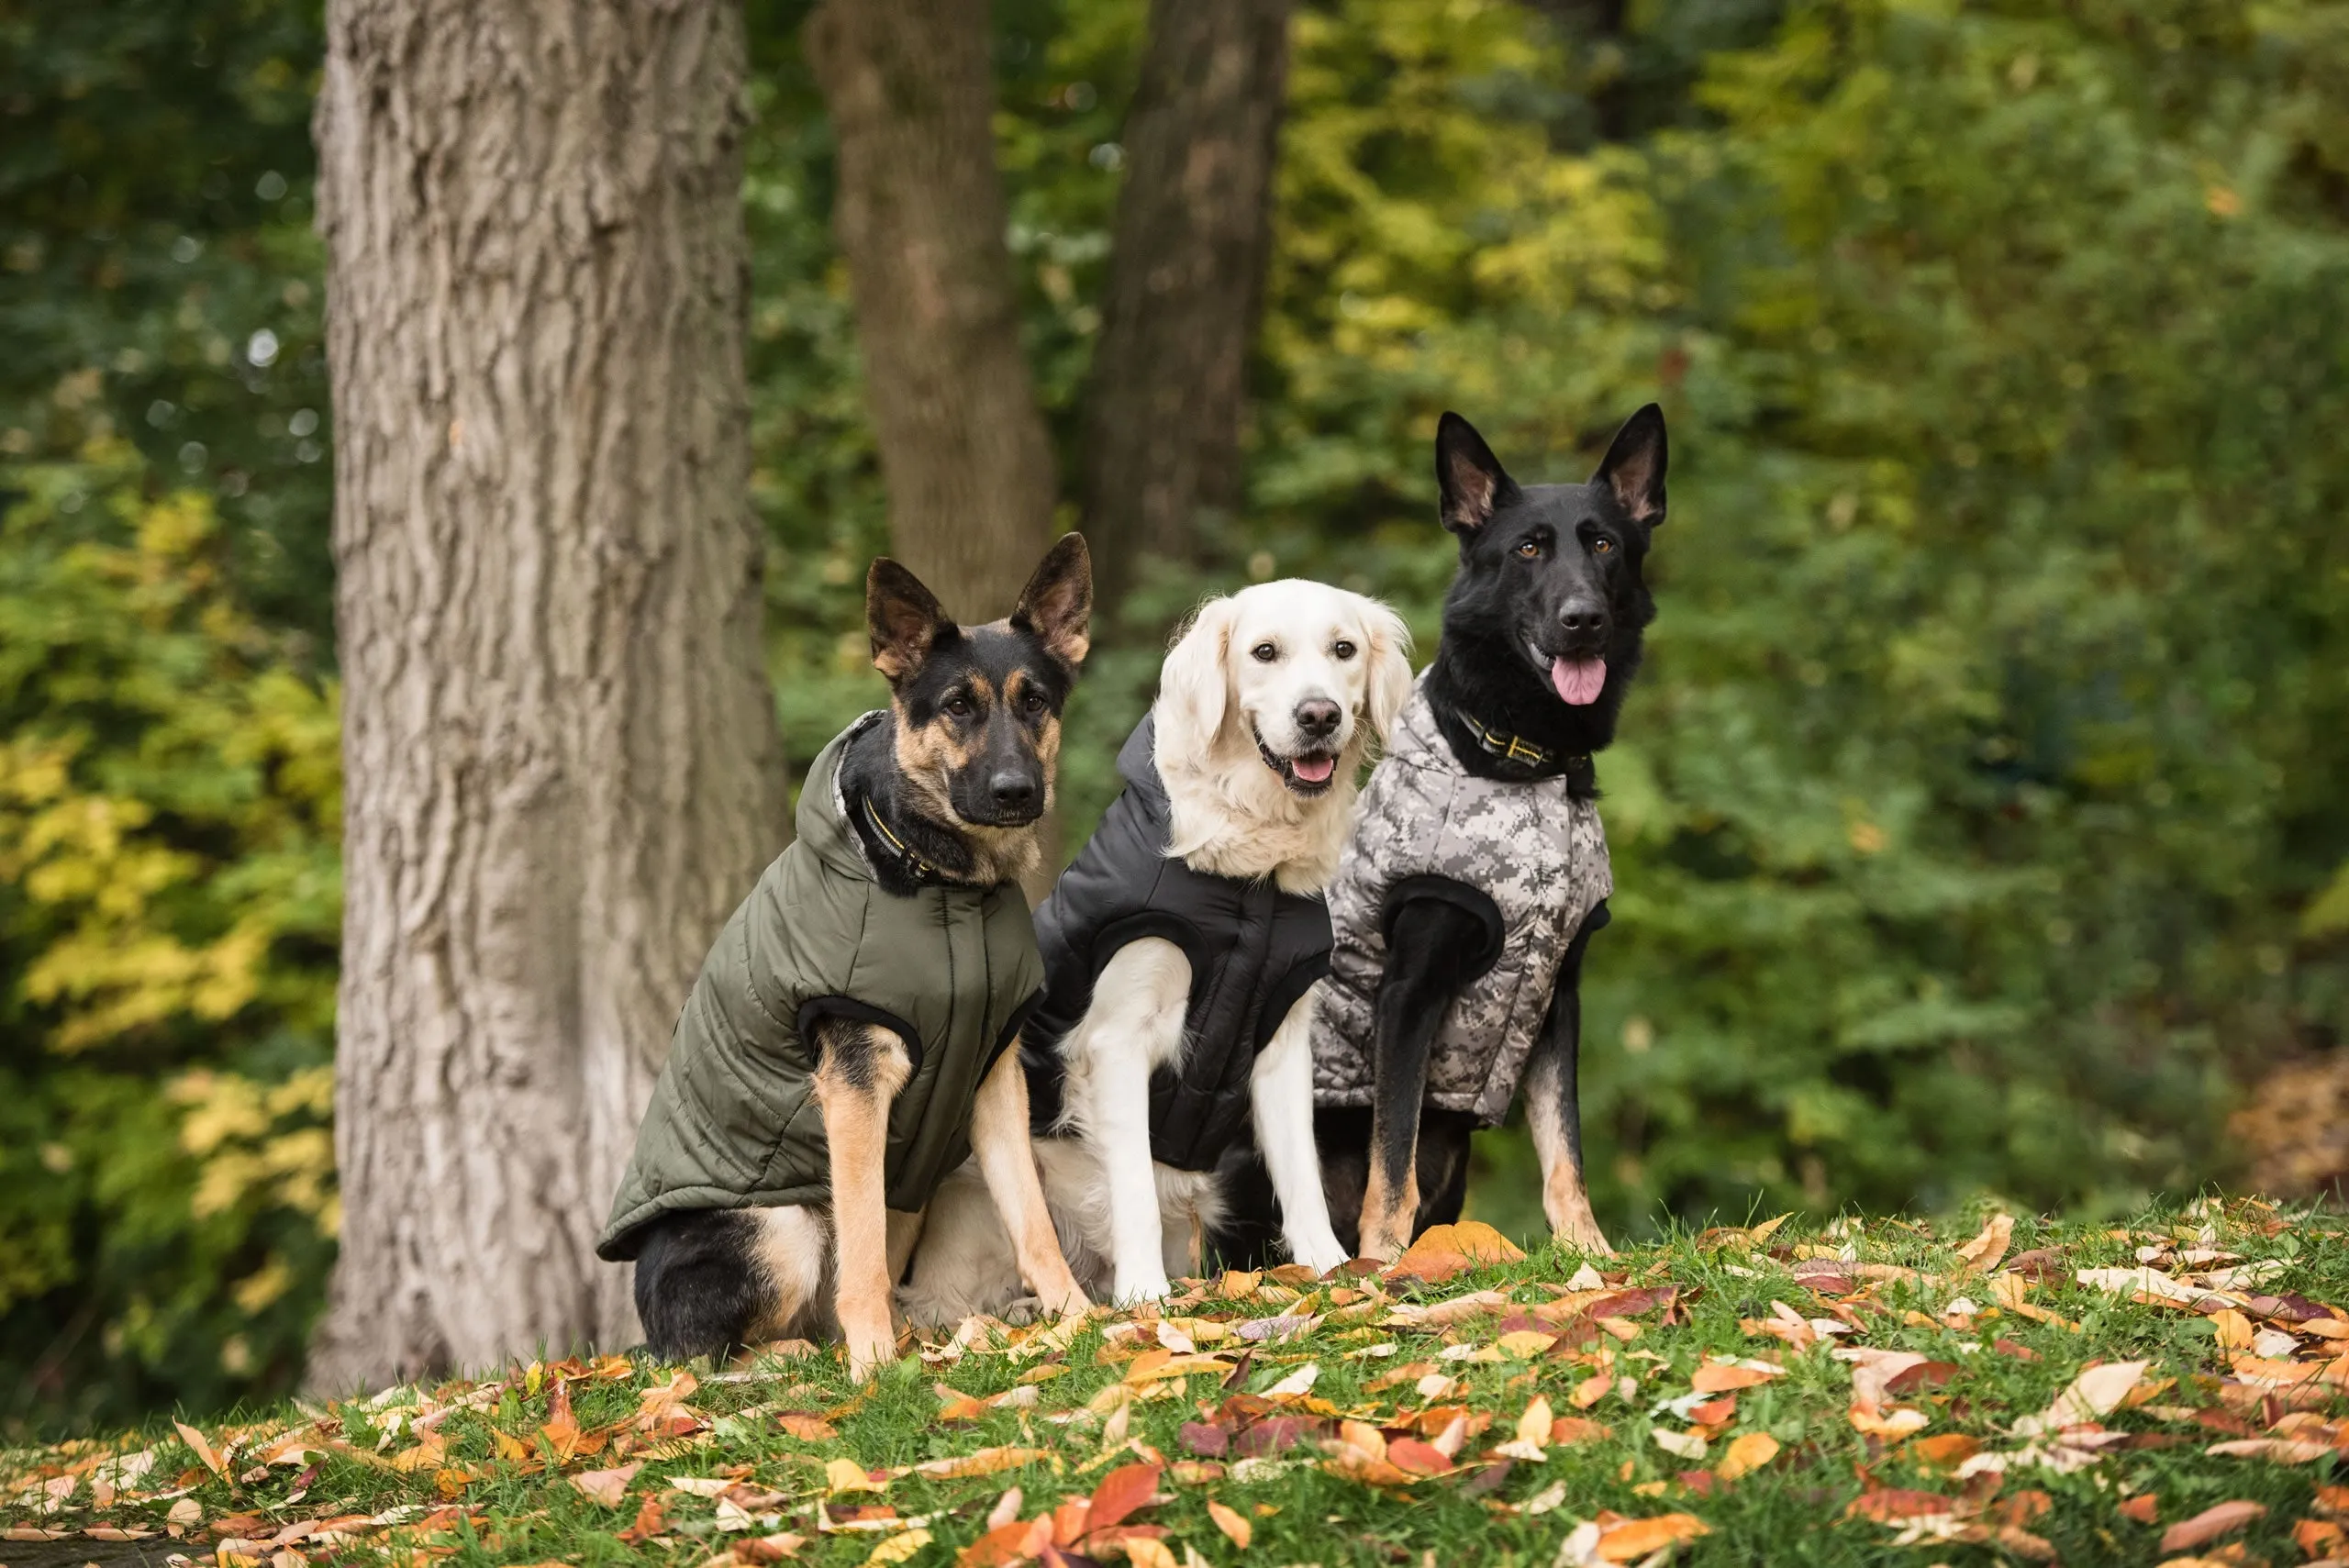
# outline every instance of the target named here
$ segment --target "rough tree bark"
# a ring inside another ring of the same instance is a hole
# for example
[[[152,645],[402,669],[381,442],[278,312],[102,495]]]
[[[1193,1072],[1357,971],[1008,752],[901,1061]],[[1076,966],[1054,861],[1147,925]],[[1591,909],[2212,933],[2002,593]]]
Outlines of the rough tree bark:
[[[1089,432],[1083,458],[1084,517],[1097,563],[1097,603],[1115,604],[1146,556],[1188,561],[1197,555],[1202,514],[1229,513],[1241,500],[1240,441],[1245,406],[1245,368],[1261,309],[1269,244],[1272,182],[1286,84],[1289,0],[1153,0],[1141,81],[1123,134],[1127,165],[1088,395]]]
[[[874,423],[888,503],[892,548],[959,618],[1006,615],[1051,539],[1055,463],[1019,336],[1019,302],[1005,233],[1008,213],[995,159],[989,14],[986,0],[827,0],[806,23],[805,46],[826,97],[839,150],[834,228],[848,264],[864,364],[867,405]]]
[[[337,437],[334,539],[344,715],[346,906],[338,1034],[337,1147],[345,1218],[328,1313],[315,1341],[310,1380],[329,1390],[637,1333],[624,1273],[591,1254],[684,995],[714,932],[784,838],[783,776],[760,639],[762,544],[747,506],[748,416],[740,352],[747,258],[740,203],[745,48],[740,7],[727,0],[329,0],[324,83],[316,116]]]

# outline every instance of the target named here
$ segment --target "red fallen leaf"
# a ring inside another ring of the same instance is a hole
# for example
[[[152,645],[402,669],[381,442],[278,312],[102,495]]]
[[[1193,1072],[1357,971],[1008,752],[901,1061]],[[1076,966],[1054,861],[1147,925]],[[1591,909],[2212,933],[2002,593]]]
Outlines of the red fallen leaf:
[[[1514,1462],[1505,1460],[1486,1466],[1461,1483],[1457,1489],[1460,1495],[1466,1497],[1479,1496],[1495,1490],[1503,1485],[1514,1468]]]
[[[1220,1425],[1195,1422],[1185,1422],[1180,1429],[1180,1440],[1187,1451],[1208,1458],[1219,1458],[1226,1454],[1230,1445],[1231,1434],[1228,1429]]]
[[[2189,1551],[2266,1515],[2266,1506],[2247,1500],[2232,1500],[2216,1505],[2170,1527],[2161,1539],[2160,1549],[2165,1553]]]
[[[1957,1512],[1964,1505],[1961,1499],[1945,1495],[1919,1490],[1886,1488],[1868,1492],[1853,1500],[1844,1512],[1846,1517],[1862,1518],[1883,1523]]]
[[[1951,1381],[1960,1370],[1956,1363],[1935,1361],[1929,1361],[1907,1369],[1887,1381],[1885,1385],[1886,1392],[1897,1397],[1910,1395],[1926,1386],[1940,1386]]]
[[[1030,1538],[1043,1520],[1012,1521],[993,1529],[961,1551],[957,1557],[958,1568],[1001,1568],[1037,1554],[1030,1543]]]
[[[2040,1360],[2039,1353],[2010,1339],[1999,1338],[1994,1340],[1993,1347],[1995,1351],[2026,1362]]]
[[[1442,1451],[1417,1439],[1405,1437],[1389,1441],[1386,1459],[1397,1468],[1416,1475],[1431,1476],[1444,1473],[1453,1468],[1452,1462]]]
[[[1689,1407],[1688,1418],[1693,1425],[1710,1428],[1726,1426],[1736,1419],[1737,1399],[1733,1394],[1720,1398],[1702,1403]]]
[[[640,1546],[666,1531],[665,1506],[662,1494],[653,1493],[646,1496],[640,1503],[635,1520],[629,1528],[618,1533],[618,1539],[632,1546]]]
[[[2159,1501],[2157,1494],[2143,1493],[2119,1505],[2117,1511],[2121,1516],[2140,1524],[2151,1525],[2158,1521]]]
[[[1147,1505],[1155,1493],[1163,1466],[1151,1463],[1134,1463],[1115,1468],[1102,1480],[1092,1496],[1086,1520],[1087,1534],[1108,1529],[1120,1523],[1128,1515]]]
[[[2260,1429],[2227,1411],[2214,1407],[2202,1407],[2194,1411],[2194,1420],[2198,1425],[2235,1437],[2256,1437]]]
[[[1256,1423],[1240,1433],[1232,1445],[1232,1451],[1244,1457],[1278,1453],[1306,1440],[1324,1435],[1331,1429],[1327,1419],[1301,1417],[1275,1417]]]
[[[1691,1492],[1701,1497],[1709,1497],[1716,1486],[1720,1484],[1718,1477],[1710,1472],[1702,1470],[1677,1472],[1676,1479]]]

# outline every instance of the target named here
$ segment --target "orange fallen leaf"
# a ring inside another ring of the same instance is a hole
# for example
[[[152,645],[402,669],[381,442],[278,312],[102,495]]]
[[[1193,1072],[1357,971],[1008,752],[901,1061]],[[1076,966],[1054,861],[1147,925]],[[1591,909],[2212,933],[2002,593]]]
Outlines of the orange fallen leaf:
[[[805,1412],[788,1411],[776,1416],[777,1423],[785,1432],[805,1442],[827,1442],[837,1440],[839,1434],[835,1428],[820,1418]]]
[[[1245,1551],[1252,1540],[1252,1524],[1235,1510],[1219,1501],[1209,1499],[1207,1505],[1208,1515],[1218,1529],[1240,1549]]]
[[[1548,1437],[1549,1444],[1562,1446],[1606,1438],[1611,1435],[1609,1428],[1598,1422],[1579,1417],[1558,1417],[1553,1419]]]
[[[202,1432],[189,1425],[174,1420],[173,1425],[183,1440],[197,1459],[224,1481],[229,1479],[223,1456],[216,1451]]]
[[[1674,1513],[1653,1518],[1627,1521],[1603,1531],[1594,1550],[1602,1561],[1617,1563],[1637,1562],[1667,1546],[1709,1533],[1708,1526],[1687,1513]]]
[[[2266,1506],[2245,1500],[2233,1500],[2219,1504],[2168,1528],[2162,1539],[2159,1549],[2165,1553],[2188,1551],[2214,1540],[2266,1515]]]
[[[629,1485],[643,1466],[642,1461],[614,1468],[579,1473],[569,1478],[573,1485],[588,1497],[607,1507],[619,1507]]]
[[[2149,1525],[2157,1522],[2159,1514],[2159,1502],[2157,1494],[2147,1492],[2129,1499],[2117,1507],[2117,1513],[2137,1523]]]
[[[2298,1521],[2294,1530],[2294,1541],[2309,1558],[2332,1557],[2340,1555],[2344,1540],[2344,1532],[2342,1526],[2334,1521],[2310,1518]]]
[[[1767,1433],[1751,1432],[1741,1435],[1730,1442],[1720,1462],[1715,1468],[1715,1473],[1722,1481],[1734,1481],[1771,1462],[1780,1451],[1779,1442]]]
[[[1916,1440],[1904,1450],[1910,1458],[1930,1468],[1945,1469],[1954,1468],[1982,1451],[1982,1443],[1978,1438],[1961,1433],[1948,1433]]]
[[[1478,1263],[1509,1262],[1522,1260],[1525,1254],[1493,1228],[1481,1222],[1470,1220],[1431,1227],[1419,1238],[1391,1267],[1391,1273],[1410,1274],[1431,1283],[1440,1283]]]
[[[1994,1214],[1974,1240],[1957,1249],[1958,1256],[1965,1262],[1967,1273],[1987,1273],[1997,1265],[2009,1246],[2015,1218],[2010,1214]]]
[[[1050,1457],[1048,1451],[1017,1446],[1002,1446],[980,1450],[969,1454],[918,1463],[912,1468],[917,1474],[934,1479],[952,1479],[988,1474],[1009,1469],[1019,1468]]]
[[[640,1546],[666,1531],[665,1507],[662,1495],[656,1492],[646,1496],[641,1501],[632,1526],[618,1534],[618,1540],[632,1546]]]
[[[1865,1493],[1851,1502],[1845,1509],[1846,1517],[1868,1518],[1882,1524],[1944,1515],[1954,1515],[1966,1507],[1964,1499],[1942,1494],[1911,1489],[1884,1488]]]
[[[1099,1484],[1091,1497],[1085,1526],[1088,1533],[1110,1529],[1123,1521],[1129,1515],[1148,1504],[1155,1491],[1163,1466],[1152,1463],[1132,1463],[1112,1470]]]
[[[1756,1366],[1709,1362],[1698,1368],[1691,1380],[1693,1392],[1710,1394],[1728,1392],[1761,1385],[1783,1373]]]

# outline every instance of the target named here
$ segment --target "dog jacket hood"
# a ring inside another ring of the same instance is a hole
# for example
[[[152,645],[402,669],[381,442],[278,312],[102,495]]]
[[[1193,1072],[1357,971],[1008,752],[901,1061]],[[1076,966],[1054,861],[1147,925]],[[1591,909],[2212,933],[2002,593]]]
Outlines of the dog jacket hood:
[[[846,745],[886,714],[862,717],[821,752],[808,770],[796,815],[797,839],[769,866],[722,930],[686,1000],[596,1252],[609,1262],[636,1256],[647,1221],[674,1210],[822,1205],[830,1197],[827,1140],[812,1082],[818,1054],[811,1029],[826,1015],[880,1023],[898,1032],[914,1059],[909,1079],[890,1107],[885,1158],[886,1206],[907,1212],[924,1208],[942,1176],[965,1159],[974,1099],[986,1071],[1016,1034],[1043,980],[1030,915],[1019,887],[926,886],[905,897],[879,886],[848,821],[837,775]]]
[[[1061,1113],[1064,1065],[1058,1046],[1091,1006],[1097,976],[1120,948],[1141,937],[1161,937],[1179,946],[1190,962],[1191,984],[1185,1020],[1189,1041],[1179,1063],[1153,1073],[1150,1095],[1152,1150],[1155,1161],[1183,1170],[1209,1171],[1249,1124],[1252,1064],[1292,1006],[1327,969],[1330,942],[1330,916],[1321,899],[1282,892],[1270,878],[1249,881],[1203,873],[1167,855],[1172,808],[1154,760],[1154,720],[1147,716],[1121,749],[1117,763],[1127,785],[1035,917],[1049,987],[1022,1040],[1034,1125],[1047,1129]]]
[[[1506,1118],[1543,1023],[1563,957],[1584,923],[1612,891],[1610,866],[1596,802],[1571,798],[1567,777],[1517,783],[1479,778],[1463,769],[1435,723],[1422,677],[1397,724],[1395,738],[1364,790],[1359,815],[1328,895],[1334,936],[1330,976],[1316,1013],[1314,1056],[1317,1103],[1360,1106],[1372,1103],[1375,997],[1386,961],[1386,925],[1390,913],[1414,894],[1451,898],[1498,916],[1490,965],[1453,1000],[1432,1043],[1425,1102],[1498,1126]]]

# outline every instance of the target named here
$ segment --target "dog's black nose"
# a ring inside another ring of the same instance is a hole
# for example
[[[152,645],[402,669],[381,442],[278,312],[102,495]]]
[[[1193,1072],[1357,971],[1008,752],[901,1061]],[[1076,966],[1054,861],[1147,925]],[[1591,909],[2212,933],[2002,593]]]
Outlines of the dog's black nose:
[[[1608,609],[1603,603],[1594,600],[1580,600],[1568,605],[1559,615],[1560,627],[1571,637],[1603,637],[1608,630],[1609,619]]]
[[[1343,716],[1339,705],[1328,699],[1310,699],[1298,705],[1295,712],[1295,718],[1298,728],[1308,736],[1317,739],[1326,739],[1335,732]]]
[[[998,806],[1008,810],[1032,806],[1038,793],[1038,783],[1030,773],[1017,771],[1007,771],[994,775],[990,784],[991,796]]]

